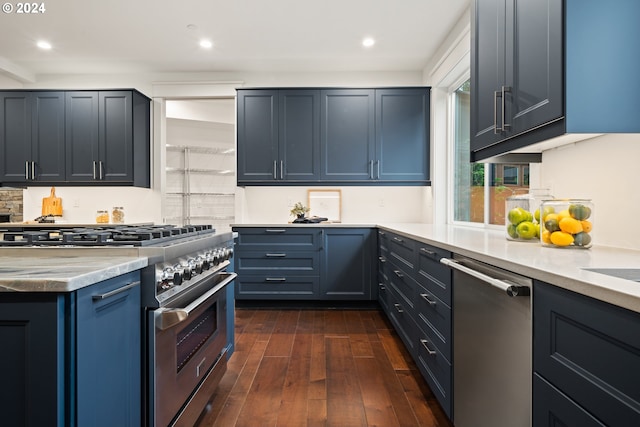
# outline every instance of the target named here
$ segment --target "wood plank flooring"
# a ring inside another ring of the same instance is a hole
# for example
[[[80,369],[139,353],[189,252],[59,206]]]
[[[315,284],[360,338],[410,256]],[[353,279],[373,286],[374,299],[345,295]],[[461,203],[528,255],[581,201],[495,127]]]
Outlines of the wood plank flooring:
[[[379,310],[261,309],[237,308],[236,313],[236,349],[228,364],[228,369],[197,427],[313,427],[317,426],[452,427],[384,314]]]

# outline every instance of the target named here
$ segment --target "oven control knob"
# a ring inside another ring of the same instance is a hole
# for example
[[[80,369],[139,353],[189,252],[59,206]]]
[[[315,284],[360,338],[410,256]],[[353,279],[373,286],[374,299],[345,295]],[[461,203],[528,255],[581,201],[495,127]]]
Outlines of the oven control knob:
[[[181,265],[183,270],[182,273],[182,277],[183,281],[191,279],[193,275],[193,271],[190,266],[188,261],[182,264]]]
[[[229,259],[233,258],[234,250],[233,248],[229,248],[227,249],[228,255],[228,259]]]
[[[195,270],[196,274],[200,274],[205,270],[204,266],[205,260],[202,256],[197,256],[194,261],[195,266]]]
[[[207,251],[204,255],[203,268],[205,270],[207,270],[211,268],[213,259],[213,256],[211,251]]]
[[[175,270],[174,277],[174,285],[179,286],[185,278],[184,275],[184,268],[181,264],[177,264],[173,266],[174,272]]]
[[[221,261],[221,256],[220,251],[219,249],[215,249],[213,252],[213,263],[216,267]]]

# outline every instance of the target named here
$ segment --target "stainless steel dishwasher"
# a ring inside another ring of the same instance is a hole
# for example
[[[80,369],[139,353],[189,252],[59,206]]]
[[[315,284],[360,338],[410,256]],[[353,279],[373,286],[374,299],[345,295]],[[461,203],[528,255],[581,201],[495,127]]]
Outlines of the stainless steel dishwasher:
[[[453,421],[456,427],[527,427],[531,425],[532,371],[532,331],[531,302],[532,280],[480,262],[455,255],[454,259],[442,258],[440,262],[453,269]]]

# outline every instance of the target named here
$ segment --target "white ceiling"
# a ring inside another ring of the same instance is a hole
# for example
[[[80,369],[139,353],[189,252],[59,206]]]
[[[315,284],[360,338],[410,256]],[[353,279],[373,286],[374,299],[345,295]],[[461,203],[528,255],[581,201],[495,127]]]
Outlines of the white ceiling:
[[[37,74],[152,73],[235,71],[239,72],[374,71],[417,71],[423,68],[468,6],[469,0],[154,0],[35,0],[45,5],[44,13],[28,14],[6,13],[0,13],[0,72],[26,82],[37,80]],[[197,45],[200,38],[208,38],[215,44],[211,50],[204,50]],[[50,52],[36,48],[36,41],[43,39],[54,45]],[[362,48],[361,41],[366,36],[374,37],[377,42],[372,48]],[[7,0],[15,6],[17,1]]]

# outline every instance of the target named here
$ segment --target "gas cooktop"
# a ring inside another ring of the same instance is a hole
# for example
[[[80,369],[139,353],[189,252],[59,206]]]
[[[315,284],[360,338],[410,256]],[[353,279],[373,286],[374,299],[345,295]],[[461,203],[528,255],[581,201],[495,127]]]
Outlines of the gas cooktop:
[[[126,225],[105,225],[101,226],[74,228],[49,228],[38,229],[31,228],[21,231],[5,231],[0,242],[0,246],[153,246],[186,238],[214,234],[216,230],[210,225],[187,225],[183,226],[165,225],[132,226]]]

